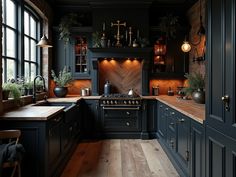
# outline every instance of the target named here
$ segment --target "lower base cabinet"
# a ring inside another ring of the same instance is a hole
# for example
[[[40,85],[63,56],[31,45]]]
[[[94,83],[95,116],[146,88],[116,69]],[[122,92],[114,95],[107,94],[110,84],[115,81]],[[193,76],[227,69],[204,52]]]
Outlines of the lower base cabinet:
[[[0,120],[0,129],[17,129],[21,130],[20,142],[24,147],[26,152],[25,152],[22,163],[22,177],[58,177],[61,173],[77,145],[79,137],[81,126],[80,119],[80,108],[79,104],[75,105],[72,105],[64,109],[64,111],[55,115],[46,121],[12,120]]]
[[[162,146],[179,173],[181,177],[205,177],[205,129],[203,125],[188,117],[179,112],[160,102],[158,102],[157,135]]]
[[[207,126],[206,131],[206,177],[235,177],[236,175],[236,140],[222,134],[213,128]]]

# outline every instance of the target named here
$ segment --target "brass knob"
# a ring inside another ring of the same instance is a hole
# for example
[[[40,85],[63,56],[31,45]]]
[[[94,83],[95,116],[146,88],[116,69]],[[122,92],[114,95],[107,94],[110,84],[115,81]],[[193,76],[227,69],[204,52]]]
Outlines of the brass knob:
[[[221,98],[223,102],[229,102],[229,97],[230,96],[226,95]]]
[[[181,119],[179,119],[178,122],[181,123],[185,122],[185,119],[183,118]]]
[[[130,123],[128,122],[125,123],[127,124],[125,125],[130,126]]]

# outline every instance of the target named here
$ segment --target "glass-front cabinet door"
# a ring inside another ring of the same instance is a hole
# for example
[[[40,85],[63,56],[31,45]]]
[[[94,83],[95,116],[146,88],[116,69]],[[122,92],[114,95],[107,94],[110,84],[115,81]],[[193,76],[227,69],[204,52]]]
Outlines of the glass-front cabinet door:
[[[89,36],[86,32],[85,34],[74,34],[72,40],[72,45],[71,50],[72,48],[72,54],[71,65],[73,76],[76,79],[80,78],[84,78],[86,79],[90,77],[90,68],[89,70],[90,64],[90,59],[89,61],[90,55],[88,51],[89,45]]]

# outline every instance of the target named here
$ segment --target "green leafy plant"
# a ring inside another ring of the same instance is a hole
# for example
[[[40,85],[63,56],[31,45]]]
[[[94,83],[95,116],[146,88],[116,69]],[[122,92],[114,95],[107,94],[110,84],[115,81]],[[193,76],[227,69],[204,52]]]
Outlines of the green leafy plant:
[[[71,71],[70,73],[67,69],[67,67],[64,67],[62,71],[59,71],[59,73],[57,77],[55,73],[52,69],[51,71],[51,75],[54,81],[58,87],[66,87],[72,80],[72,76]]]
[[[16,100],[20,100],[21,94],[21,90],[22,86],[16,83],[8,82],[7,83],[3,83],[2,87],[3,91],[7,91],[6,90],[10,91],[10,97],[14,98]]]
[[[179,27],[180,26],[178,20],[179,17],[178,16],[174,16],[171,14],[167,14],[166,16],[160,17],[159,30],[164,33],[165,33],[167,39],[174,38],[176,37],[176,34],[177,30]]]
[[[29,82],[24,83],[25,88],[29,89],[33,89],[33,81],[29,81]],[[36,82],[37,84],[37,81]],[[43,84],[43,83],[42,82],[42,84]]]
[[[188,80],[188,83],[189,87],[184,88],[184,92],[188,95],[190,95],[195,91],[199,89],[204,89],[205,87],[205,78],[202,74],[198,72],[198,73],[195,72],[191,74],[185,74],[185,76]]]
[[[93,47],[97,48],[101,47],[101,36],[99,32],[97,31],[95,32],[93,32],[92,35]]]
[[[66,15],[61,18],[59,25],[59,32],[60,37],[59,39],[64,41],[64,45],[67,45],[69,42],[70,41],[71,31],[70,31],[73,26],[74,25],[78,25],[79,23],[77,21],[78,15],[74,13],[70,13]]]

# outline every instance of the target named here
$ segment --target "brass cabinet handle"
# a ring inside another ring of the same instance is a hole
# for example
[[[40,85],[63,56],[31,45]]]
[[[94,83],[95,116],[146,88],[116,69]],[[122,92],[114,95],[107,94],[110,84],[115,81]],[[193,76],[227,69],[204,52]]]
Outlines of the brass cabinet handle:
[[[225,111],[230,111],[230,105],[229,107],[230,99],[229,95],[225,95],[221,98],[224,104]]]
[[[178,122],[181,123],[185,122],[185,119],[183,118],[181,119],[179,119]]]
[[[125,125],[130,126],[130,123],[128,122],[125,123],[127,124]]]

